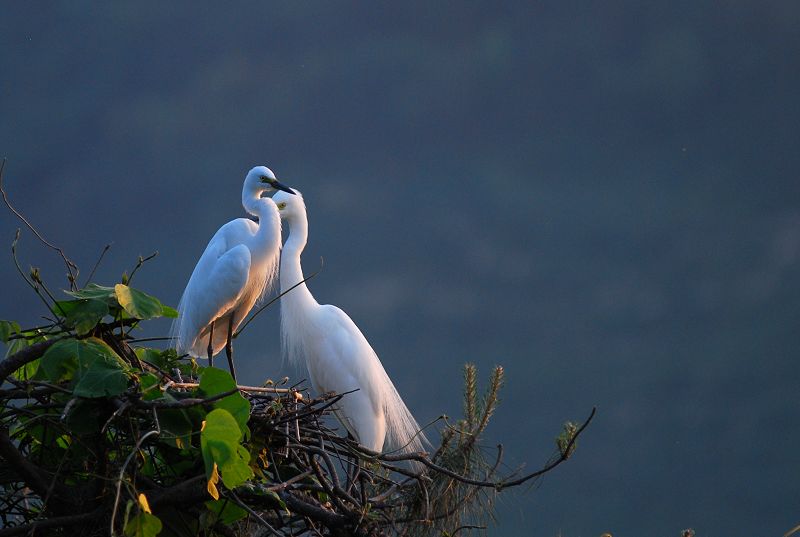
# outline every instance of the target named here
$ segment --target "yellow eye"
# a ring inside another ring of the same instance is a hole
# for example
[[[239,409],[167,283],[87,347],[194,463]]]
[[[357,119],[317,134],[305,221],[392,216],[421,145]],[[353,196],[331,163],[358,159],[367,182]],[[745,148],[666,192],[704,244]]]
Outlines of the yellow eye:
[[[277,205],[278,209],[281,210],[285,208],[286,206],[286,202],[279,202]]]

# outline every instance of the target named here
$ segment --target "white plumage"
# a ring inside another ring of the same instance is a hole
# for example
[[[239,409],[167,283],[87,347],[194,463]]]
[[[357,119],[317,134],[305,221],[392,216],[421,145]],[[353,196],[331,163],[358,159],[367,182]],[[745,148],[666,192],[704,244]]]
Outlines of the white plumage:
[[[347,430],[362,445],[374,451],[381,452],[387,439],[392,449],[408,452],[421,450],[426,439],[386,373],[378,357],[362,333],[348,315],[335,306],[318,304],[305,284],[300,284],[281,298],[281,326],[284,351],[292,362],[305,361],[313,388],[319,393],[357,391],[345,395],[336,405],[335,414]],[[299,258],[307,242],[308,226],[305,204],[301,194],[295,190],[296,195],[286,195],[278,191],[274,197],[282,219],[288,221],[290,233],[283,247],[280,266],[280,284],[282,293],[304,279]]]
[[[272,171],[263,166],[255,166],[246,176],[242,192],[242,203],[246,211],[259,219],[258,224],[246,218],[238,218],[223,225],[214,235],[199,260],[191,276],[178,306],[179,315],[172,329],[177,351],[197,357],[211,357],[227,346],[229,363],[233,374],[230,344],[230,335],[244,319],[254,305],[274,282],[281,243],[281,227],[279,214],[273,199],[261,197],[263,193],[279,189],[292,193],[289,189],[277,181]]]

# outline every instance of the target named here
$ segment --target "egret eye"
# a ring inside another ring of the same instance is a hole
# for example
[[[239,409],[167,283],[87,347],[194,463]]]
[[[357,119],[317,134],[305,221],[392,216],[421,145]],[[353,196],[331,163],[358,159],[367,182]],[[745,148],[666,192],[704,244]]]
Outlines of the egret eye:
[[[278,209],[281,210],[285,208],[286,206],[286,202],[279,202],[277,205]]]
[[[275,180],[265,176],[261,176],[259,180],[263,183],[271,183]]]

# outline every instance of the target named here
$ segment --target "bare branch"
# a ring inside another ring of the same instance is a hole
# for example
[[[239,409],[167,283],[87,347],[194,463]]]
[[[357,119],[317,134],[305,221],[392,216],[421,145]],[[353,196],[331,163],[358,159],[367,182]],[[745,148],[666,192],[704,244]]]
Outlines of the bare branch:
[[[43,244],[59,253],[67,268],[68,274],[68,279],[70,283],[70,289],[77,290],[77,285],[76,280],[78,272],[78,266],[67,257],[62,249],[47,241],[25,217],[11,205],[6,192],[3,186],[3,172],[7,159],[3,158],[0,168],[0,194],[9,210],[19,218],[35,235]],[[75,271],[73,274],[73,268]]]
[[[31,523],[9,528],[0,529],[0,537],[10,537],[20,535],[36,535],[37,530],[41,530],[49,528],[66,528],[87,523],[100,518],[106,514],[106,508],[104,506],[87,513],[62,516],[39,520]]]
[[[43,355],[45,351],[55,343],[64,338],[56,338],[36,343],[28,347],[22,349],[0,362],[0,383],[12,374],[26,364],[31,362]]]
[[[105,255],[112,245],[112,242],[105,245],[100,255],[87,278],[84,284],[84,288],[90,283],[96,271],[99,266]]]
[[[154,258],[158,255],[158,251],[153,252],[153,253],[146,257],[139,256],[137,263],[130,275],[127,279],[127,284],[129,285],[133,278],[136,272],[142,267],[144,263]]]

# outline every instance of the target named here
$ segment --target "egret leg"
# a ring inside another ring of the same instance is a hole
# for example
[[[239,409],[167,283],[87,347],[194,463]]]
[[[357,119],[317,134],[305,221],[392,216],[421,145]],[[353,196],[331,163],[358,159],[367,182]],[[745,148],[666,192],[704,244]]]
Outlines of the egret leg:
[[[232,324],[234,315],[232,313],[229,318],[227,333],[226,345],[225,349],[229,365],[229,369],[235,383],[236,381],[236,377],[234,365],[232,358],[233,351],[232,350],[232,336],[233,328]]]
[[[362,472],[359,474],[359,478],[360,492],[362,505],[367,505],[366,484],[365,484],[367,477],[366,472]],[[359,466],[360,469],[360,463]]]
[[[209,334],[209,340],[207,349],[208,365],[209,367],[213,367],[213,342],[214,322],[212,321]]]

